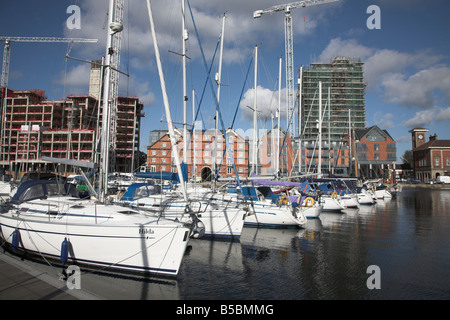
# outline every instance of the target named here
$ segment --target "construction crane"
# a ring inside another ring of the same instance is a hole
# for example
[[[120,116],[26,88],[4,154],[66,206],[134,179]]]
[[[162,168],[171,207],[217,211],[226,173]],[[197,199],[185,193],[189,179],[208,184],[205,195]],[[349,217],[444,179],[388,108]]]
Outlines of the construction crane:
[[[99,40],[95,39],[73,38],[46,37],[8,37],[0,36],[0,41],[5,43],[3,56],[2,73],[0,87],[4,88],[8,88],[9,67],[10,59],[10,46],[11,42],[46,42],[73,43],[77,42],[86,43],[95,43]]]
[[[286,78],[287,100],[287,108],[288,132],[291,138],[295,137],[294,116],[294,79],[293,46],[293,38],[292,23],[291,10],[296,8],[316,5],[339,1],[340,0],[306,0],[286,4],[273,6],[267,9],[254,11],[253,16],[254,18],[258,18],[265,14],[271,14],[277,12],[285,12],[285,43],[286,65]]]

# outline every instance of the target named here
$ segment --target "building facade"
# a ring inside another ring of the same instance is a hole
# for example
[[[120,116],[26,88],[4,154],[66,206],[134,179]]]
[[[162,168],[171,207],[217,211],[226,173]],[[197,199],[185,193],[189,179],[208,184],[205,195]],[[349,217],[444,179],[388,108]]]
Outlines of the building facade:
[[[417,127],[409,131],[412,137],[413,169],[415,179],[425,182],[429,182],[435,179],[439,176],[450,176],[450,140],[438,140],[437,135],[430,135],[428,141],[426,141],[426,133],[429,129]]]
[[[348,134],[349,127],[362,128],[366,128],[365,97],[365,89],[366,85],[364,81],[363,70],[363,63],[358,59],[354,59],[342,57],[336,57],[329,63],[311,63],[310,67],[301,69],[301,98],[299,112],[299,127],[301,131],[298,135],[305,139],[316,138],[318,131],[317,124],[319,120],[319,80],[322,84],[322,134],[326,137],[330,134],[332,140],[341,139]]]
[[[54,170],[54,164],[44,161],[41,157],[50,157],[86,161],[95,161],[95,156],[97,136],[97,128],[101,127],[101,114],[98,107],[99,101],[90,95],[80,96],[68,96],[65,100],[51,101],[47,100],[43,90],[9,90],[2,90],[3,104],[1,127],[0,150],[0,165],[17,174],[32,171],[50,171]],[[140,120],[143,115],[143,104],[139,102],[138,98],[128,97],[119,97],[118,102],[116,142],[115,149],[115,170],[123,172],[130,172],[137,167],[137,159],[136,154],[139,149],[139,140]],[[8,93],[5,99],[5,91]]]
[[[209,181],[213,177],[213,173],[216,168],[221,178],[235,177],[235,172],[233,166],[233,162],[225,148],[226,143],[223,134],[218,135],[216,146],[214,141],[215,137],[214,130],[195,130],[195,134],[190,138],[190,130],[188,135],[190,140],[188,147],[186,161],[189,179],[196,181]],[[147,147],[147,171],[154,172],[176,172],[175,161],[172,155],[172,148],[168,131],[164,134],[157,129],[150,137],[159,138]],[[239,175],[247,177],[249,174],[249,142],[242,137],[234,130],[228,129],[226,133],[236,169]],[[181,132],[175,128],[180,161],[183,161],[183,137]]]
[[[396,158],[396,142],[386,130],[383,130],[375,125],[370,127],[362,129],[354,129],[355,133],[353,143],[349,142],[353,146],[352,159],[355,159],[353,166],[357,168],[358,177],[370,178],[384,178],[388,180],[394,179]]]

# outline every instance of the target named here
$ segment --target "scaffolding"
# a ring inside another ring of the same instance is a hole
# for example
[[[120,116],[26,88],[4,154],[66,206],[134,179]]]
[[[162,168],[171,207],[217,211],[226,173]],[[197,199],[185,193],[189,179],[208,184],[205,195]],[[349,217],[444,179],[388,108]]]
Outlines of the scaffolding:
[[[354,59],[342,57],[336,57],[329,63],[312,63],[310,67],[303,69],[302,80],[302,113],[301,117],[302,139],[311,139],[316,137],[318,132],[317,125],[319,118],[318,84],[320,80],[324,89],[322,93],[322,101],[328,101],[328,92],[327,88],[330,88],[330,109],[323,113],[323,118],[322,133],[326,138],[330,133],[330,138],[334,140],[342,139],[349,133],[349,127],[358,128],[365,128],[366,124],[365,99],[365,85],[363,75],[363,63],[358,59]],[[350,117],[351,123],[348,122]]]

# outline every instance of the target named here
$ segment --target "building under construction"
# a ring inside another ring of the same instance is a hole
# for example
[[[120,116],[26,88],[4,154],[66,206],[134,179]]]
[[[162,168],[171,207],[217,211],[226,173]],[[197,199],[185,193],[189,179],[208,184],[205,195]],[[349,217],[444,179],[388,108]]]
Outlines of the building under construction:
[[[349,128],[365,128],[366,124],[365,101],[365,86],[363,75],[363,64],[359,59],[355,59],[340,57],[336,57],[329,63],[312,63],[310,67],[303,69],[302,76],[302,94],[301,109],[299,115],[299,120],[301,129],[300,136],[304,139],[316,138],[318,132],[317,125],[319,118],[319,81],[322,82],[322,135],[327,138],[329,133],[332,140],[341,139],[349,133]]]
[[[48,101],[45,96],[45,92],[40,90],[7,90],[3,89],[2,94],[4,111],[1,124],[0,165],[8,171],[14,172],[17,179],[25,172],[38,171],[55,171],[55,164],[44,161],[42,157],[48,157],[87,161],[95,161],[99,128],[101,128],[101,113],[98,106],[99,102],[94,95],[70,96],[63,100],[53,101]],[[143,111],[143,105],[136,97],[118,97],[114,155],[114,170],[121,172],[132,172],[138,165],[140,119],[144,116]]]

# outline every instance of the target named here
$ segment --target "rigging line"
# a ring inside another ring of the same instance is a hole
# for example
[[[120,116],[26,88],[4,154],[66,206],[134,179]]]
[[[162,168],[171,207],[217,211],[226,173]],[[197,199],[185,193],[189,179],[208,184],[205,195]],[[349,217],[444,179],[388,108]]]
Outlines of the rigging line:
[[[252,55],[248,66],[247,71],[245,78],[237,104],[231,125],[231,127],[229,128],[233,129],[238,111],[239,109],[240,103],[242,99],[242,97],[244,93],[245,87],[249,74],[251,67],[253,63],[253,55]],[[224,158],[226,149],[226,145],[225,144],[225,149],[222,155],[222,159],[219,165],[218,172],[220,172],[221,167],[223,163]]]
[[[215,92],[213,87],[213,83],[211,79],[210,74],[209,73],[207,78],[209,83],[210,83],[210,87],[213,94],[214,100],[216,107],[217,114],[219,115],[219,119],[225,139],[226,145],[228,145],[228,139],[227,139],[225,127],[223,122],[223,118],[218,104],[216,92]],[[207,69],[206,59],[205,56],[198,31],[196,25],[191,7],[189,0],[187,0],[191,16],[193,23],[194,29],[196,33],[200,48],[202,55],[204,66]],[[236,176],[238,185],[239,187],[241,186],[239,176],[235,165],[234,158],[232,154],[230,154],[234,171]],[[217,179],[217,175],[215,178]]]

